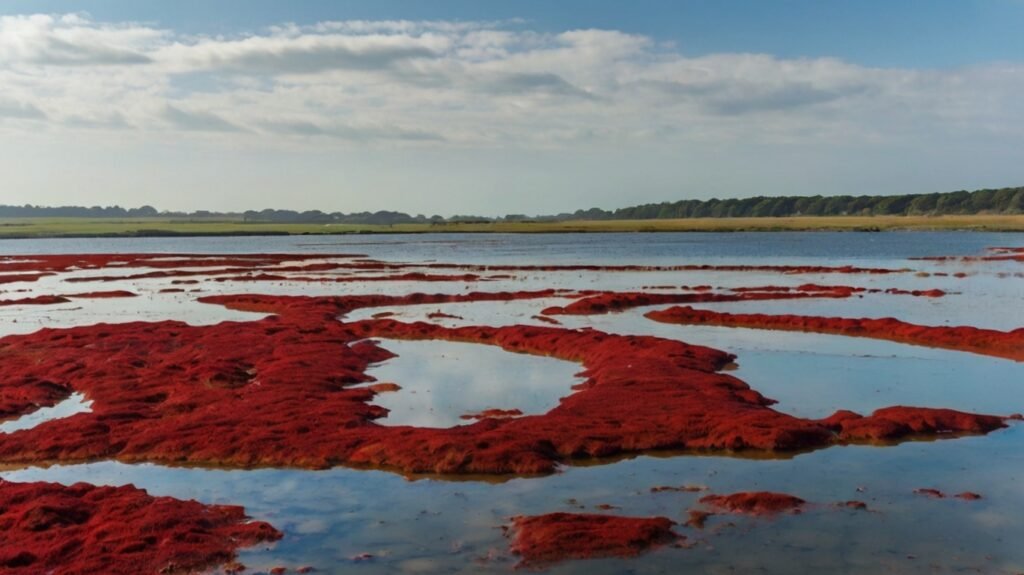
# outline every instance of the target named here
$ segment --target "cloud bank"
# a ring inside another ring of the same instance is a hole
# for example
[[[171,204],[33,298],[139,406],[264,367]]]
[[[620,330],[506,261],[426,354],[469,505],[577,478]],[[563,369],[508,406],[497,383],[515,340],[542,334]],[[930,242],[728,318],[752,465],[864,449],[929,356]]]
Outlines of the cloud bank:
[[[871,68],[831,58],[784,59],[765,54],[727,53],[692,56],[652,38],[613,30],[568,30],[558,33],[538,33],[522,22],[341,21],[304,26],[284,24],[252,34],[222,37],[192,36],[150,25],[130,22],[98,22],[83,14],[0,16],[0,134],[45,133],[53,139],[79,137],[83,131],[129,134],[138,141],[160,141],[170,137],[293,150],[335,148],[341,149],[514,150],[542,153],[598,147],[606,149],[719,149],[728,152],[759,145],[833,146],[899,142],[908,147],[944,141],[1011,140],[1024,129],[1024,65],[1011,62],[941,70]]]
[[[124,115],[125,123],[95,122],[96,127],[233,134],[236,138],[286,137],[330,137],[362,143],[372,140],[437,145],[573,145],[585,139],[775,139],[819,137],[874,138],[893,132],[1000,132],[1020,129],[1024,114],[1018,102],[1024,83],[1024,68],[1018,64],[991,65],[972,69],[928,71],[868,68],[828,58],[786,60],[759,54],[716,54],[692,58],[646,37],[605,30],[576,30],[547,35],[523,29],[519,23],[377,22],[324,22],[311,26],[282,25],[257,34],[232,38],[190,37],[140,24],[99,22],[75,14],[0,17],[0,80],[6,88],[0,116],[81,129],[82,119]]]

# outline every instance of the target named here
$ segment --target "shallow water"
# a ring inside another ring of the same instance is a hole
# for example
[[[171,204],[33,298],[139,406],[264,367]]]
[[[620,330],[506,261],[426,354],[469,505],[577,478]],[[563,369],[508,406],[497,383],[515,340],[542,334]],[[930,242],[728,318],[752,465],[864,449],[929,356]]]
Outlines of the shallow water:
[[[813,503],[803,514],[765,519],[713,516],[705,530],[677,527],[695,546],[690,549],[663,548],[636,558],[568,562],[551,567],[551,573],[793,573],[1018,573],[1024,566],[1024,426],[1018,423],[993,434],[896,445],[835,447],[773,459],[687,453],[659,453],[614,460],[576,461],[555,475],[486,481],[478,477],[404,477],[392,472],[338,468],[325,471],[260,469],[240,471],[136,465],[105,462],[1,471],[4,479],[137,485],[155,494],[246,506],[248,513],[285,531],[284,540],[240,554],[250,573],[310,564],[325,573],[509,573],[515,563],[500,528],[514,515],[567,511],[599,512],[600,503],[616,506],[610,514],[666,516],[681,523],[702,493],[650,493],[652,486],[699,484],[716,493],[778,489]],[[31,332],[43,327],[140,320],[179,319],[198,324],[263,317],[196,302],[195,297],[215,293],[279,293],[328,294],[492,291],[548,288],[628,290],[651,286],[710,285],[728,287],[814,283],[902,289],[945,289],[951,295],[935,299],[875,294],[849,299],[708,304],[700,306],[729,311],[896,318],[929,325],[964,324],[1001,329],[1024,327],[1024,265],[1013,262],[924,262],[907,258],[931,255],[979,255],[986,246],[1024,245],[1022,235],[946,233],[623,234],[516,236],[382,236],[95,240],[0,240],[0,253],[114,252],[264,252],[363,253],[382,260],[414,262],[518,263],[857,265],[912,269],[885,276],[716,272],[530,272],[494,282],[236,283],[202,282],[201,293],[161,293],[169,279],[64,285],[59,277],[0,286],[0,298],[127,288],[140,297],[122,300],[79,300],[62,305],[0,307],[0,335]],[[566,326],[666,337],[725,350],[738,355],[735,375],[778,403],[778,410],[805,417],[823,417],[840,408],[863,412],[898,403],[1001,414],[1024,411],[1024,364],[1009,360],[866,339],[787,332],[660,324],[644,318],[642,308],[616,314],[557,317]],[[461,414],[493,407],[542,414],[571,390],[578,364],[515,354],[480,344],[386,341],[383,346],[399,354],[370,371],[378,380],[399,383],[403,390],[379,395],[374,402],[393,411],[381,424],[457,425]],[[559,297],[533,300],[359,309],[342,319],[363,319],[382,311],[396,312],[398,321],[429,321],[445,325],[547,324],[533,318],[542,308],[567,303]],[[931,499],[912,493],[922,487],[982,493],[983,500]],[[835,508],[835,503],[852,499],[866,501],[870,512]],[[967,278],[915,276],[915,272],[968,272]],[[436,310],[463,318],[430,319]],[[352,562],[362,552],[375,555],[371,561]]]
[[[423,427],[444,428],[473,422],[467,417],[489,409],[518,410],[524,415],[542,414],[557,406],[560,398],[572,393],[571,386],[584,380],[573,375],[582,369],[580,365],[552,358],[511,353],[496,347],[478,344],[440,341],[407,341],[377,338],[382,347],[398,356],[371,367],[366,373],[381,382],[397,383],[401,390],[379,394],[372,403],[388,409],[389,415],[375,422],[387,426],[408,425]]]
[[[53,406],[40,408],[32,412],[10,420],[0,422],[0,433],[13,433],[17,431],[31,429],[43,423],[69,417],[79,413],[87,413],[91,411],[91,402],[81,393],[72,393],[69,397]]]

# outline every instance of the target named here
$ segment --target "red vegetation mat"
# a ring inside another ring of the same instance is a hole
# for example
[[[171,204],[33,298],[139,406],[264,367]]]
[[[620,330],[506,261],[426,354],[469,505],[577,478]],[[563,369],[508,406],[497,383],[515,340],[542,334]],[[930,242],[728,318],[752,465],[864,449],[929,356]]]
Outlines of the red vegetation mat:
[[[764,272],[788,274],[823,274],[827,273],[848,274],[865,274],[876,275],[907,272],[911,270],[905,269],[879,268],[869,268],[850,266],[801,266],[779,265],[720,265],[698,264],[673,265],[498,265],[453,264],[447,263],[435,263],[415,267],[422,267],[440,269],[454,269],[478,271],[503,271],[547,272],[574,271],[610,272],[648,272],[693,271],[756,272]],[[402,264],[381,264],[385,266]]]
[[[465,301],[503,301],[556,295],[549,290],[534,292],[341,297],[217,296],[200,300],[237,309],[278,314],[261,320],[198,327],[171,321],[50,329],[0,339],[0,417],[14,417],[57,402],[78,390],[93,402],[91,411],[0,436],[0,460],[12,463],[100,459],[214,464],[241,467],[264,465],[319,468],[348,463],[418,472],[516,474],[546,473],[570,459],[670,448],[717,450],[792,450],[827,446],[838,442],[897,439],[911,435],[956,432],[984,433],[1003,426],[1002,418],[923,408],[891,408],[865,418],[845,411],[823,421],[800,419],[770,409],[772,402],[735,377],[717,372],[735,358],[725,352],[657,337],[613,335],[597,331],[531,326],[446,328],[438,325],[381,319],[344,323],[336,317],[357,308]],[[581,363],[586,381],[547,414],[510,418],[489,418],[447,430],[375,424],[387,411],[371,403],[377,391],[351,385],[368,381],[366,366],[391,356],[367,337],[461,341],[496,345],[510,351],[548,356]]]
[[[0,274],[0,284],[14,283],[19,282],[33,282],[37,281],[43,277],[55,275],[51,273],[20,273],[18,274]],[[1,263],[0,265],[0,269],[3,269]]]
[[[64,297],[79,299],[99,299],[126,298],[137,297],[137,294],[124,290],[117,290],[115,291],[99,291],[71,294],[69,294]]]
[[[922,346],[941,348],[1024,361],[1024,327],[1008,332],[964,326],[954,327],[917,325],[892,318],[866,319],[792,315],[738,314],[701,310],[683,306],[646,313],[649,319],[665,323],[734,327],[809,332],[879,339]]]
[[[256,268],[280,265],[285,262],[329,259],[343,259],[364,257],[359,254],[249,254],[227,255],[151,253],[147,254],[74,254],[11,256],[0,258],[0,273],[21,272],[48,272],[44,275],[60,272],[117,267],[182,268],[212,268],[223,267]]]
[[[641,518],[594,514],[553,513],[539,516],[521,516],[513,518],[513,540],[511,546],[511,551],[521,557],[520,567],[541,567],[564,560],[603,557],[628,557],[635,556],[649,549],[672,542],[681,538],[671,530],[674,523],[666,517]]]
[[[907,272],[907,269],[869,268],[850,266],[724,265],[493,265],[440,263],[416,264],[376,261],[359,254],[243,254],[221,255],[187,254],[64,254],[58,255],[10,256],[0,259],[0,283],[7,281],[34,281],[40,277],[56,273],[107,268],[154,268],[158,271],[114,275],[71,278],[67,281],[109,281],[169,277],[225,275],[237,280],[277,279],[272,275],[287,272],[319,272],[335,270],[369,271],[378,270],[408,272],[410,280],[422,275],[417,281],[441,281],[442,276],[431,276],[414,270],[455,270],[463,272],[561,272],[584,271],[607,272],[721,271],[732,272],[763,272],[787,274],[886,274]],[[239,275],[257,271],[268,272],[267,276],[255,278]],[[39,276],[23,275],[14,276],[19,272],[32,272]],[[454,278],[467,278],[473,276],[464,274],[448,276]],[[378,280],[399,279],[395,276],[381,276]],[[343,262],[315,260],[349,260]],[[203,268],[194,271],[182,268]],[[290,262],[299,264],[282,265]]]
[[[70,302],[69,298],[58,296],[45,295],[39,296],[16,299],[0,300],[0,306],[44,305],[51,305]]]
[[[564,306],[554,306],[544,309],[541,313],[547,315],[591,315],[622,311],[637,307],[662,304],[688,303],[731,302],[759,300],[774,300],[829,297],[834,298],[848,298],[855,290],[844,286],[835,286],[829,289],[794,293],[781,289],[771,289],[770,285],[766,291],[735,290],[738,292],[727,294],[705,292],[695,293],[655,293],[633,292],[603,292],[587,296]]]
[[[948,261],[971,262],[981,261],[985,262],[996,261],[1011,261],[1024,262],[1024,247],[992,247],[986,249],[987,255],[977,256],[930,256],[911,258],[913,260],[936,261]]]
[[[771,492],[741,492],[728,495],[709,495],[702,497],[699,502],[721,511],[751,515],[771,515],[786,512],[797,512],[806,504],[805,500],[788,494]]]
[[[13,483],[0,479],[0,572],[10,575],[60,575],[189,573],[232,561],[238,548],[279,539],[282,535],[266,522],[248,522],[242,507],[205,505],[194,501],[183,501],[165,497],[153,497],[134,487],[98,487],[81,483],[69,487],[52,483]]]

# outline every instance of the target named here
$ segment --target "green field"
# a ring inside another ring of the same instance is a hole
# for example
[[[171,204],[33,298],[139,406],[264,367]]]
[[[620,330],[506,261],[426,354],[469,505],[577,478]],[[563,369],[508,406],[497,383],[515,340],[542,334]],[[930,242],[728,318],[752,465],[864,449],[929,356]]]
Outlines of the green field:
[[[612,232],[765,231],[827,231],[937,230],[1024,231],[1024,215],[968,215],[964,216],[873,216],[750,218],[711,218],[632,220],[416,224],[381,225],[256,223],[237,221],[167,219],[163,218],[125,219],[53,218],[42,219],[24,218],[0,220],[0,238],[87,237],[111,237],[300,234],[325,235],[363,233],[531,233]]]

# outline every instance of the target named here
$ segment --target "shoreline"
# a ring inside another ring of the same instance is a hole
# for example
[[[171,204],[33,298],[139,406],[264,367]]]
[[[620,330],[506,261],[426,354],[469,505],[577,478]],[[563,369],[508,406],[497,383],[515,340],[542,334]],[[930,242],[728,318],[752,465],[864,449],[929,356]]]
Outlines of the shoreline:
[[[380,225],[375,224],[259,223],[224,221],[203,222],[152,218],[125,220],[79,218],[47,219],[16,219],[0,220],[0,239],[50,239],[205,237],[312,236],[415,234],[436,234],[445,233],[468,234],[664,233],[796,232],[968,231],[995,232],[1024,232],[1024,215],[969,215],[963,216],[825,216],[766,218],[702,218],[647,220],[591,220],[544,222],[512,222]]]

